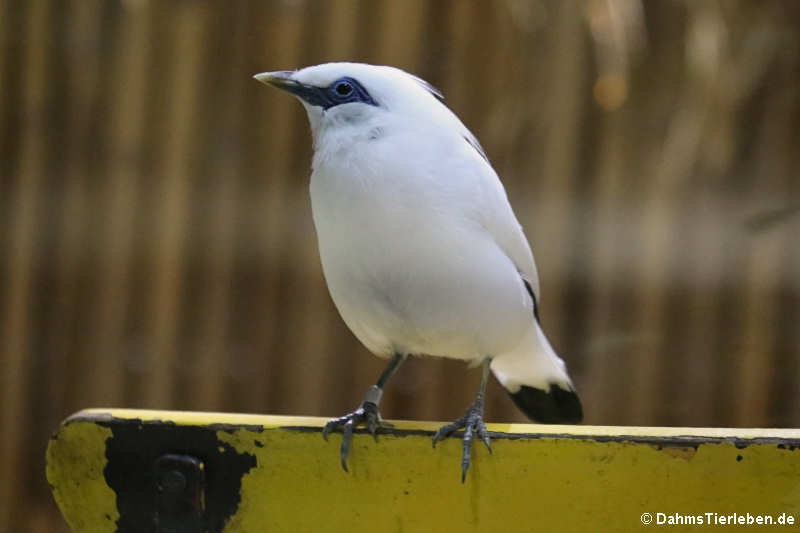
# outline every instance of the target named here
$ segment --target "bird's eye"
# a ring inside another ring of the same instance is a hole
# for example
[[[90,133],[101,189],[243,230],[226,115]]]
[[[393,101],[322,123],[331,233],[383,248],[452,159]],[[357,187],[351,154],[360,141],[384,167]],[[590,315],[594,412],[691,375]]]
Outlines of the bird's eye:
[[[325,109],[343,104],[359,103],[377,106],[375,101],[358,81],[349,77],[341,77],[331,82],[323,88],[318,89],[321,93]]]
[[[353,86],[349,82],[345,81],[341,81],[336,84],[335,88],[335,92],[340,96],[345,97],[350,95],[353,91]]]

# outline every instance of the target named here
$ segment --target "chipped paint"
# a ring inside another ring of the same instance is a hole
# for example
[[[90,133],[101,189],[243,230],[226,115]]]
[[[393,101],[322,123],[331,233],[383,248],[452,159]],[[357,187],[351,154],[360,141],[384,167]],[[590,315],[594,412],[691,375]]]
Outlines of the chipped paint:
[[[82,425],[66,425],[51,439],[46,452],[46,473],[54,498],[72,531],[79,532],[113,533],[117,529],[116,525],[119,515],[116,506],[116,493],[105,483],[104,472],[107,462],[105,455],[106,441],[112,437],[111,429],[94,424]]]
[[[697,447],[678,447],[670,446],[663,448],[663,451],[672,457],[677,458],[689,460],[693,458],[697,452]]]
[[[414,531],[507,532],[511,516],[514,524],[534,524],[541,531],[629,531],[642,526],[638,519],[643,512],[690,513],[714,512],[791,513],[800,519],[800,452],[800,430],[700,428],[652,428],[492,424],[494,456],[476,446],[466,485],[459,484],[461,441],[451,437],[432,450],[429,440],[438,423],[399,421],[376,442],[361,431],[354,437],[349,475],[340,469],[338,453],[341,437],[335,434],[325,443],[320,434],[324,419],[200,413],[109,411],[99,422],[92,411],[77,415],[83,425],[141,424],[162,426],[166,435],[174,434],[176,446],[181,442],[181,431],[209,431],[211,452],[220,452],[219,468],[235,457],[251,457],[254,465],[241,474],[237,508],[221,527],[208,530],[230,533],[269,531]],[[93,508],[62,505],[68,500],[81,498],[63,487],[59,503],[64,513],[87,513]],[[87,448],[87,453],[102,455],[103,441]],[[102,499],[94,507],[105,509],[110,503]],[[76,533],[95,530],[75,528]]]

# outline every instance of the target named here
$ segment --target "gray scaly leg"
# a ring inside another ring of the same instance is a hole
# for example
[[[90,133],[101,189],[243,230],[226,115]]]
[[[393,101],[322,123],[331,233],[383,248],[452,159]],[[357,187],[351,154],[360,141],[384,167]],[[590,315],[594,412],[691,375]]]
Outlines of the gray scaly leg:
[[[440,441],[459,429],[464,428],[462,460],[462,483],[465,482],[466,474],[470,464],[471,454],[471,446],[475,431],[487,447],[490,453],[492,453],[489,435],[483,420],[485,390],[487,385],[491,361],[491,357],[486,357],[483,361],[480,389],[473,403],[468,407],[463,416],[451,423],[441,427],[433,437],[433,448]]]
[[[383,392],[386,383],[405,359],[406,355],[395,354],[380,376],[376,384],[368,389],[362,404],[358,409],[344,416],[330,420],[323,428],[322,434],[325,441],[331,432],[341,428],[343,435],[340,453],[343,470],[348,471],[347,465],[354,428],[365,423],[370,433],[377,442],[377,436],[376,431],[379,426],[387,427],[391,424],[382,421],[378,408]]]

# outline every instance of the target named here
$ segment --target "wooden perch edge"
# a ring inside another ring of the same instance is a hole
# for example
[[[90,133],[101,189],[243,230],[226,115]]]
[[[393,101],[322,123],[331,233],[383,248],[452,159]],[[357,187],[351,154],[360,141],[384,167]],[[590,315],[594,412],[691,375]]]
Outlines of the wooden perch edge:
[[[395,427],[381,432],[377,443],[363,431],[354,438],[347,474],[339,464],[340,434],[323,441],[321,431],[325,418],[137,410],[93,409],[78,412],[66,420],[53,436],[47,450],[47,478],[61,512],[74,532],[191,532],[414,531],[502,532],[515,531],[627,531],[643,528],[642,513],[673,515],[732,514],[793,515],[796,525],[800,514],[800,429],[680,428],[491,424],[493,456],[476,440],[466,484],[460,484],[461,440],[451,437],[432,450],[431,437],[441,423],[394,420]]]

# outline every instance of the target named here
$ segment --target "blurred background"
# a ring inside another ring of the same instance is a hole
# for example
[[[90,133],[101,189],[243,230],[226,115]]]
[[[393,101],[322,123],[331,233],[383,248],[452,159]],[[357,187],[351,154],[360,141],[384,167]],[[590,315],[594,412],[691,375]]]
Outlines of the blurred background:
[[[446,102],[479,138],[500,176],[536,253],[542,284],[541,314],[544,328],[575,377],[589,424],[734,426],[798,426],[800,417],[800,3],[793,1],[684,0],[302,1],[0,0],[0,531],[65,531],[44,480],[43,454],[49,435],[63,418],[80,408],[106,406],[334,416],[355,408],[384,365],[361,346],[337,315],[322,278],[308,196],[311,149],[305,114],[297,102],[250,79],[254,73],[344,59],[394,65],[419,75],[444,91]],[[475,393],[480,375],[457,362],[421,358],[408,363],[389,385],[381,410],[386,417],[450,420],[460,415]],[[526,421],[495,382],[486,405],[488,421]]]

